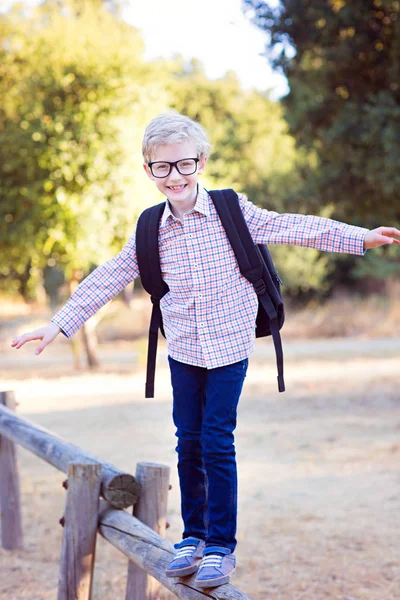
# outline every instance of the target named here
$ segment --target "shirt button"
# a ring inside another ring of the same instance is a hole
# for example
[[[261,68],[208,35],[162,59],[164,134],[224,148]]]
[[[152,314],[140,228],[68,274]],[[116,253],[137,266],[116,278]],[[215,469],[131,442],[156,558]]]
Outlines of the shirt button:
[[[200,323],[200,327],[204,327],[204,323]]]
[[[195,267],[193,268],[197,268],[198,266],[198,265],[196,262],[193,266]]]
[[[202,298],[202,294],[198,294],[198,298],[202,299],[200,298]]]

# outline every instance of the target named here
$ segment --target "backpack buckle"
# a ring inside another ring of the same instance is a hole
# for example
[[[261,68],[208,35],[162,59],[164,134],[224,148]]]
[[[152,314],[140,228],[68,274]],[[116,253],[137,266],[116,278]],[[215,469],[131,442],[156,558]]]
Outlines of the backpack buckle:
[[[266,286],[264,281],[262,280],[264,279],[259,279],[257,282],[253,283],[254,288],[257,294],[258,295],[262,295],[266,293]]]

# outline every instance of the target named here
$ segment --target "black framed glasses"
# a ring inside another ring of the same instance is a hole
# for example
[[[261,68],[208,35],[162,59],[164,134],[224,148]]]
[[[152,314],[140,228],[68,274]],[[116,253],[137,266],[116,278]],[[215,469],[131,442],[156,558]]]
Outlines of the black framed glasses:
[[[147,163],[150,169],[153,176],[157,178],[164,178],[170,175],[173,166],[177,169],[178,173],[182,175],[190,175],[195,173],[197,169],[197,165],[200,159],[198,158],[185,158],[178,161],[173,162],[163,161],[158,161]]]

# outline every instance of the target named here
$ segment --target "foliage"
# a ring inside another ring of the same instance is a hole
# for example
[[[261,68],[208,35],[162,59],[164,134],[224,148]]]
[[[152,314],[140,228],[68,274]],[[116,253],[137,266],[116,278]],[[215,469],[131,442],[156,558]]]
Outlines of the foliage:
[[[143,62],[141,34],[121,21],[118,9],[119,2],[105,3],[95,0],[49,0],[30,14],[18,7],[0,20],[0,94],[4,100],[0,108],[0,284],[13,292],[17,289],[26,296],[33,295],[39,280],[43,279],[47,290],[49,275],[61,268],[68,279],[75,268],[85,273],[117,252],[132,231],[135,218],[145,206],[159,200],[159,195],[142,171],[141,140],[145,126],[152,117],[170,107],[199,120],[209,132],[213,146],[204,181],[206,187],[231,186],[246,193],[256,204],[281,212],[304,212],[308,198],[303,194],[304,174],[315,159],[315,152],[296,149],[279,105],[270,100],[267,93],[243,90],[234,74],[230,73],[216,81],[209,81],[197,60],[185,65],[178,56],[173,61]],[[296,248],[277,247],[273,249],[280,270],[286,282],[285,289],[293,293],[319,289],[328,271],[326,256]]]
[[[81,4],[81,12],[63,12],[46,5],[27,20],[18,8],[1,20],[0,95],[4,100],[0,110],[0,195],[2,199],[0,210],[0,271],[3,276],[18,277],[24,292],[24,282],[33,288],[36,283],[35,278],[46,265],[62,264],[69,273],[76,263],[84,269],[109,257],[132,229],[135,215],[139,212],[138,189],[133,176],[141,172],[141,162],[131,165],[129,153],[134,149],[140,159],[139,132],[148,116],[148,100],[156,107],[164,96],[150,69],[141,61],[142,43],[139,33],[103,9],[93,8],[90,2]]]
[[[309,212],[315,212],[322,206],[330,205],[335,218],[372,228],[382,225],[395,225],[400,223],[400,3],[396,0],[327,0],[312,2],[305,0],[282,0],[278,6],[255,0],[244,0],[245,5],[259,27],[266,32],[267,54],[276,68],[281,70],[288,78],[290,92],[283,102],[290,133],[296,138],[298,146],[315,155],[317,163],[304,170],[304,184],[300,194]],[[390,256],[385,249],[383,257]]]

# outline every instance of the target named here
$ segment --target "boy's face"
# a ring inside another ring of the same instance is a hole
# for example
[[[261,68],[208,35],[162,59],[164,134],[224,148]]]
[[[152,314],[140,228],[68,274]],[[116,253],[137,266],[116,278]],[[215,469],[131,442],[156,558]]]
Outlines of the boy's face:
[[[198,175],[203,172],[207,159],[206,157],[202,157],[197,164],[197,168],[196,172],[190,175],[183,175],[179,173],[175,165],[172,169],[168,176],[159,178],[153,175],[148,165],[144,164],[145,170],[150,179],[154,181],[159,191],[167,197],[173,205],[177,206],[181,205],[186,208],[189,203],[195,202],[197,195],[197,187]],[[170,162],[174,162],[189,158],[198,158],[195,141],[189,140],[188,141],[180,142],[173,144],[159,145],[151,158],[151,162],[161,161]]]

